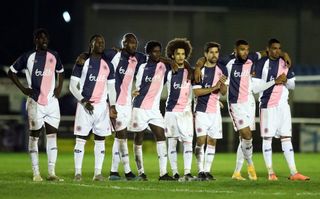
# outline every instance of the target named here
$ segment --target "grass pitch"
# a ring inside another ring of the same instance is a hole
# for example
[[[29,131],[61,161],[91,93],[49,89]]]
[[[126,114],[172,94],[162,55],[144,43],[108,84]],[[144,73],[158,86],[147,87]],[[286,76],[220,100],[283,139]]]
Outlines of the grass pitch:
[[[145,144],[144,158],[145,170],[149,180],[148,182],[109,181],[101,182],[92,182],[94,167],[93,145],[87,143],[83,166],[83,180],[81,183],[73,182],[74,163],[73,162],[72,144],[64,143],[59,141],[60,153],[59,151],[56,173],[66,181],[62,182],[50,182],[46,181],[38,183],[32,182],[31,162],[27,153],[0,153],[0,198],[74,198],[78,199],[83,198],[110,198],[114,199],[119,198],[137,198],[142,199],[146,198],[163,199],[168,198],[172,199],[179,198],[196,198],[200,199],[205,198],[269,198],[320,198],[320,169],[319,171],[320,158],[319,154],[296,154],[296,163],[300,172],[311,177],[311,181],[307,182],[292,182],[287,179],[289,172],[283,156],[280,152],[273,155],[273,159],[274,169],[278,176],[279,181],[275,182],[270,182],[266,179],[267,174],[263,159],[262,154],[258,153],[254,153],[254,161],[258,176],[258,181],[253,182],[248,180],[239,182],[231,180],[231,176],[235,165],[235,154],[217,153],[213,165],[212,172],[217,179],[216,181],[206,182],[159,182],[158,177],[159,173],[157,156],[155,152],[155,146],[151,142]],[[104,177],[108,176],[111,164],[111,141],[106,144],[107,148],[103,171]],[[45,178],[47,174],[46,153],[40,153],[40,166],[42,177]],[[180,174],[183,174],[183,160],[180,152],[178,158]],[[132,150],[130,156],[131,167],[134,173],[136,173]],[[195,157],[193,157],[192,174],[197,175]],[[242,171],[244,177],[247,177],[245,164]],[[122,166],[120,165],[120,174],[123,176]],[[168,161],[168,171],[171,172]]]

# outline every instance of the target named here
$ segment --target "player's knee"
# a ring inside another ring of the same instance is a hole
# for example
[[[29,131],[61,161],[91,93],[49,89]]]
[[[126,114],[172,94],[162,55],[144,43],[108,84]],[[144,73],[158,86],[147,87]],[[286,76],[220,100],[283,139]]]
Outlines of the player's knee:
[[[205,144],[206,136],[200,136],[199,138],[198,136],[196,142],[197,146],[201,146]]]
[[[105,140],[105,137],[103,136],[94,135],[94,140]]]
[[[127,129],[124,129],[120,131],[117,131],[115,137],[119,139],[127,139]]]
[[[142,145],[143,140],[144,136],[143,132],[136,132],[134,135],[134,141],[135,145]]]
[[[41,132],[43,129],[43,127],[39,128],[41,129],[35,130],[31,130],[30,132],[30,136],[35,137],[39,137]]]
[[[212,146],[216,146],[216,139],[214,139],[208,136],[207,140],[207,144]]]
[[[161,133],[155,135],[156,141],[165,141],[166,139],[165,134],[164,133],[160,134]]]
[[[76,138],[83,139],[84,140],[88,140],[89,136],[83,136],[77,135]]]
[[[249,127],[242,129],[238,132],[240,132],[240,136],[244,139],[248,140],[252,139],[252,135],[251,131]]]

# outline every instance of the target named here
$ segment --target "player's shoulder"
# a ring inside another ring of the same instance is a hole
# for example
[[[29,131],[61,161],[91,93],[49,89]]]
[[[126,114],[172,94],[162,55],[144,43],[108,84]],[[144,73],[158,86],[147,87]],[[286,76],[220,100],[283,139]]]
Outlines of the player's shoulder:
[[[136,51],[135,56],[137,59],[138,60],[146,60],[147,56],[143,53],[139,52],[137,52]]]
[[[270,58],[266,57],[262,57],[262,58],[256,61],[256,65],[259,66],[265,65],[263,64]]]

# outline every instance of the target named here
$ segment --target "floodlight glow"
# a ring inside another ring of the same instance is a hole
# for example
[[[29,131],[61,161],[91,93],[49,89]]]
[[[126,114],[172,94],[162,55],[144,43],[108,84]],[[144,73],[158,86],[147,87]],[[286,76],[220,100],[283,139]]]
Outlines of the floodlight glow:
[[[63,17],[65,22],[68,23],[71,21],[71,17],[68,11],[64,11],[63,13]]]

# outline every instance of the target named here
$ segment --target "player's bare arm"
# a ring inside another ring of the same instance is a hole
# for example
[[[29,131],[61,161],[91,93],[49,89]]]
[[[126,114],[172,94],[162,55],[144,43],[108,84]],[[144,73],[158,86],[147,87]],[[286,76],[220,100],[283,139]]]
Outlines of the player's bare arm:
[[[21,90],[24,95],[31,97],[33,94],[33,90],[31,88],[25,87],[22,85],[17,76],[17,75],[10,70],[8,72],[8,76],[20,90]]]

